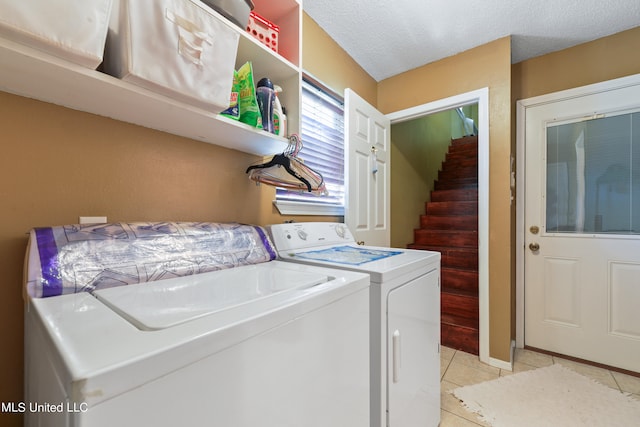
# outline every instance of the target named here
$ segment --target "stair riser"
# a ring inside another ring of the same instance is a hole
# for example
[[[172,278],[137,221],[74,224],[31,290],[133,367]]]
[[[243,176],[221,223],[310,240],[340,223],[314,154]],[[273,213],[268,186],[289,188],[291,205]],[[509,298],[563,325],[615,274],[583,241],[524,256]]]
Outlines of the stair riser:
[[[472,181],[464,179],[459,179],[455,180],[443,181],[445,184],[441,185],[435,184],[435,190],[457,190],[455,189],[464,190],[473,190],[478,188],[477,180]]]
[[[479,313],[478,298],[461,295],[452,294],[445,292],[441,292],[441,319],[447,323],[474,328],[478,328],[479,323],[478,319]]]
[[[466,173],[468,177],[475,177],[477,174],[477,169],[478,169],[477,165],[471,164],[466,164],[467,162],[459,161],[461,162],[443,162],[441,165],[441,170],[449,172],[458,171],[462,177],[462,172]]]
[[[465,144],[459,145],[450,146],[447,153],[451,155],[469,157],[477,157],[478,150],[477,145],[471,144]]]
[[[447,153],[444,160],[441,164],[442,167],[456,166],[469,167],[478,167],[478,160],[476,156],[471,153],[459,152],[461,153]]]
[[[477,230],[478,226],[478,220],[476,215],[449,216],[422,215],[420,219],[420,228],[436,230]]]
[[[474,201],[455,201],[453,202],[427,202],[425,207],[426,215],[433,215],[448,216],[457,215],[477,215],[478,211],[478,203]]]
[[[454,144],[449,146],[447,152],[451,154],[456,154],[466,152],[477,152],[478,150],[478,145],[473,143],[469,143],[467,144]]]
[[[441,345],[457,350],[460,350],[471,354],[478,355],[479,353],[479,333],[478,329],[468,328],[442,323],[441,326]]]
[[[469,180],[469,179],[477,181],[477,168],[467,168],[464,167],[460,168],[448,168],[438,171],[438,181],[453,180],[461,180],[459,179]]]
[[[448,267],[452,268],[478,271],[478,255],[477,248],[453,248],[428,245],[423,245],[411,244],[407,246],[410,249],[432,251],[441,253],[441,266],[444,268]]]
[[[414,230],[414,239],[416,244],[421,245],[429,245],[455,247],[477,247],[478,243],[477,233],[469,231],[449,232],[445,232],[429,230]]]
[[[477,189],[478,187],[477,179],[468,180],[463,182],[447,182],[435,181],[434,186],[434,190],[438,191],[441,190],[469,189]]]
[[[462,158],[457,160],[456,159],[443,161],[441,165],[440,170],[445,171],[451,171],[463,169],[468,170],[473,170],[474,172],[469,176],[476,176],[478,168],[477,159],[470,159]]]
[[[460,138],[454,139],[451,140],[451,146],[457,146],[469,144],[473,144],[477,145],[478,141],[478,137],[474,135],[475,136],[465,136]]]
[[[451,144],[450,144],[449,148],[457,148],[464,147],[473,146],[477,147],[478,143],[476,137],[473,137],[469,138],[461,138],[452,140]]]
[[[451,291],[456,291],[463,292],[471,296],[478,296],[478,272],[476,271],[457,270],[448,268],[442,268],[441,272],[442,288]]]
[[[472,297],[465,295],[459,295],[442,292],[440,296],[440,307],[442,318],[448,318],[447,323],[451,323],[455,325],[478,328],[478,297]],[[456,319],[456,321],[451,320]]]
[[[477,250],[465,252],[466,251],[453,249],[451,250],[446,250],[441,252],[441,266],[446,267],[478,271],[478,255]]]
[[[450,201],[478,201],[478,190],[443,190],[441,191],[431,191],[431,202]]]

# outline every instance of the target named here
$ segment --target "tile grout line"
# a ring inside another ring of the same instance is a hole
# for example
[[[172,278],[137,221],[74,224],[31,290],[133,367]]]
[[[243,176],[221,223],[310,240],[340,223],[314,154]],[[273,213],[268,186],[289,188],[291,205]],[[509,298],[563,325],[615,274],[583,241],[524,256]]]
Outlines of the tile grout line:
[[[625,393],[624,392],[618,381],[614,375],[613,375],[612,371],[609,370],[607,371],[612,378],[618,389],[621,393]]]

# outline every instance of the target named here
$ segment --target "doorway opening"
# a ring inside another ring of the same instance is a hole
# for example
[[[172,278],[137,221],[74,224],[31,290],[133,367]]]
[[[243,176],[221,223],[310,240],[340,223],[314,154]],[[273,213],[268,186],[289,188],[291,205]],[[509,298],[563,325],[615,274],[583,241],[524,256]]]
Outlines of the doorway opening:
[[[391,169],[395,189],[391,196],[394,222],[392,229],[392,245],[417,250],[435,251],[441,253],[440,319],[441,345],[477,355],[479,350],[478,239],[478,227],[477,120],[478,104],[474,103],[424,116],[391,126],[394,165]]]
[[[500,366],[500,361],[492,360],[489,355],[489,306],[488,261],[489,173],[489,123],[488,114],[489,106],[488,87],[474,91],[462,94],[392,113],[387,115],[393,125],[441,112],[477,104],[478,152],[478,292],[479,318],[479,357],[481,361],[496,366]],[[395,216],[392,211],[391,221],[393,230],[395,226]],[[402,191],[391,191],[397,195]]]

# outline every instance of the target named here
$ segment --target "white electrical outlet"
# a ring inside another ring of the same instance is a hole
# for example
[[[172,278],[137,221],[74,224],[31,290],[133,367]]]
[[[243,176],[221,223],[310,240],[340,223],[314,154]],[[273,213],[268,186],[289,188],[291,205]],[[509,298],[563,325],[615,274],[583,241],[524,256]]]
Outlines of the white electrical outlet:
[[[105,216],[80,216],[79,219],[79,224],[86,224],[103,223],[107,223],[107,217]]]

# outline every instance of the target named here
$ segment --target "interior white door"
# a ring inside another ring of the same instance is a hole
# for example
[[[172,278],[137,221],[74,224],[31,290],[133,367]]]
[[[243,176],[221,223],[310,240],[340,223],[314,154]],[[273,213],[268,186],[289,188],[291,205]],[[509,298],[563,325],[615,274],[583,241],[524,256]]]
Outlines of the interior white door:
[[[635,371],[640,372],[640,313],[637,306],[640,299],[640,102],[640,85],[584,95],[528,107],[525,118],[525,228],[524,251],[525,345]]]
[[[350,89],[345,89],[345,185],[346,193],[345,222],[354,235],[357,241],[370,246],[390,246],[390,240],[390,136],[390,120]]]
[[[440,421],[440,369],[439,364],[440,323],[439,270],[419,277],[398,288],[393,289],[388,295],[387,308],[387,404],[388,418],[387,427],[437,427]]]

